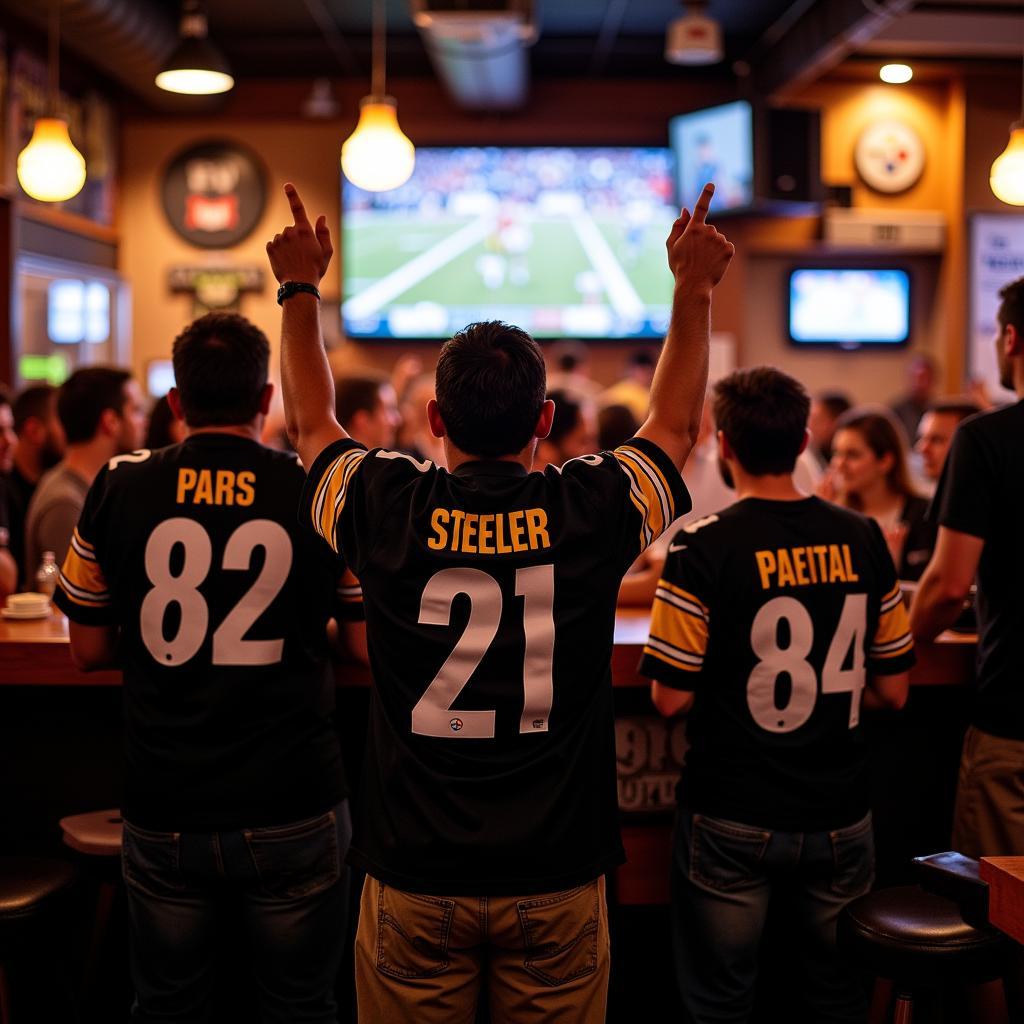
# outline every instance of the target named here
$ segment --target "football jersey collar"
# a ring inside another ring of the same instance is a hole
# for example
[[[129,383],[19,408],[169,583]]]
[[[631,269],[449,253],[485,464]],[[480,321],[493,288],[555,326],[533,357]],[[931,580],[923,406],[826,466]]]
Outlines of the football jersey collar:
[[[529,471],[519,462],[500,460],[476,460],[462,463],[451,472],[453,476],[493,476],[526,477]]]

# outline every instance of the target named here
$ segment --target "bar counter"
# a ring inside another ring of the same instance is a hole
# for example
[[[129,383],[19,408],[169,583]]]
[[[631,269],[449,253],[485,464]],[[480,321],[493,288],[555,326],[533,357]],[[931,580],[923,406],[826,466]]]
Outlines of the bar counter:
[[[0,618],[0,685],[65,686],[120,686],[120,673],[116,671],[81,673],[71,664],[67,620],[62,614],[55,613],[43,619],[19,621]],[[972,680],[976,636],[948,631],[931,644],[917,645],[918,662],[911,674],[912,685],[960,685]],[[623,609],[617,613],[612,664],[613,684],[617,687],[646,687],[649,683],[636,672],[642,646],[647,639],[650,617],[646,610]],[[340,661],[335,667],[338,685],[370,685],[369,673],[364,667]]]

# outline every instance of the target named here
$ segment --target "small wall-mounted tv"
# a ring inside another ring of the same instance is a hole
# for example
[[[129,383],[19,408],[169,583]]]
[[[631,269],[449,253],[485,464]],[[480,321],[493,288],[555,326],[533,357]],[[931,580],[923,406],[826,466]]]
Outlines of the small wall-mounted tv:
[[[418,147],[414,175],[401,188],[385,193],[365,193],[343,178],[342,248],[344,332],[354,338],[444,339],[472,321],[503,318],[540,338],[636,339],[663,337],[668,324],[673,283],[665,257],[665,242],[675,217],[673,157],[668,148],[646,147]]]
[[[677,166],[677,204],[691,207],[704,184],[712,180],[717,186],[711,212],[717,215],[746,212],[803,214],[813,212],[822,195],[820,172],[820,112],[789,108],[770,108],[739,100],[682,114],[669,120],[669,135]]]
[[[787,327],[790,341],[801,347],[810,345],[855,348],[866,346],[877,348],[905,345],[909,341],[911,324],[911,279],[907,270],[893,267],[799,267],[791,270],[788,277]]]

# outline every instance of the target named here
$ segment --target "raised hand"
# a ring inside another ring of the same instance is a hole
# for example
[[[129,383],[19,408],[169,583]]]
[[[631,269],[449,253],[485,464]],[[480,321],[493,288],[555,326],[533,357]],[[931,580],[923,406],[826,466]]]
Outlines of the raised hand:
[[[325,274],[333,254],[333,247],[325,215],[318,216],[315,226],[311,225],[300,197],[294,185],[288,182],[284,187],[295,224],[287,226],[266,245],[272,270],[278,282],[293,281],[317,285]]]
[[[701,293],[711,291],[723,277],[735,252],[735,246],[712,225],[707,223],[706,219],[714,191],[714,184],[708,183],[704,188],[691,214],[685,207],[680,216],[674,223],[667,241],[668,262],[678,288]]]

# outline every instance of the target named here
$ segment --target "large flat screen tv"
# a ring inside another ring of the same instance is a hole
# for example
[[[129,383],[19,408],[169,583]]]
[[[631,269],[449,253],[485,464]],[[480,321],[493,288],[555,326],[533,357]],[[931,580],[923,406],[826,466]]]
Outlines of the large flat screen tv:
[[[672,287],[663,247],[675,216],[672,154],[667,148],[603,147],[418,147],[415,171],[408,183],[392,192],[368,193],[343,180],[343,328],[354,338],[443,339],[472,321],[501,318],[541,338],[635,339],[662,337],[667,329]]]
[[[863,345],[891,347],[906,344],[910,335],[910,275],[901,268],[804,267],[791,270],[788,283],[788,331],[790,339],[795,345],[827,345],[845,348],[855,348]]]

